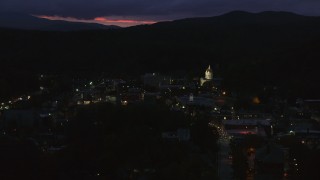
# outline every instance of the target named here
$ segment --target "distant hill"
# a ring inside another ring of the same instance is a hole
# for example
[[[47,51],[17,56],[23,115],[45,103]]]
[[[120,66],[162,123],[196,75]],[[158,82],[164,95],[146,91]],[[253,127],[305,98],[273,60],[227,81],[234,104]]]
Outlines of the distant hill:
[[[22,14],[10,13],[0,13],[0,27],[7,28],[17,29],[30,30],[34,30],[55,31],[70,31],[87,30],[108,29],[112,29],[121,28],[117,26],[106,26],[101,24],[93,23],[72,22],[57,20],[49,20],[41,18],[36,17],[31,15]]]
[[[232,90],[251,93],[261,91],[266,88],[272,88],[281,89],[281,95],[319,98],[320,87],[318,82],[320,53],[320,18],[304,16],[286,12],[273,12],[251,13],[236,11],[215,17],[192,18],[166,22],[162,22],[151,25],[144,25],[127,28],[100,31],[56,32],[46,32],[0,29],[0,58],[2,67],[6,67],[1,73],[6,74],[49,72],[74,73],[81,72],[86,75],[92,73],[100,72],[117,77],[122,77],[134,75],[138,76],[146,72],[155,72],[202,77],[204,70],[210,63],[214,70],[214,76],[224,76],[224,86]]]
[[[242,11],[234,11],[218,16],[210,17],[188,18],[179,20],[175,20],[170,22],[162,22],[154,25],[160,26],[158,25],[181,24],[185,25],[190,24],[196,24],[227,25],[251,24],[284,24],[311,21],[318,19],[319,21],[319,17],[314,17],[299,15],[294,13],[288,12],[267,11],[259,13],[253,13]]]

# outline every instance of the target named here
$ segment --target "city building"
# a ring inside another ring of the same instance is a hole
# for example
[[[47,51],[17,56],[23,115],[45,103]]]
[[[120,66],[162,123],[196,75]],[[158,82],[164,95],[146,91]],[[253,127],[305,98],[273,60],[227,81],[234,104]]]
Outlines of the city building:
[[[144,88],[148,89],[151,88],[158,88],[162,85],[170,85],[171,83],[171,79],[172,78],[168,77],[155,73],[147,73],[142,77]]]
[[[4,111],[4,112],[1,118],[0,123],[0,127],[2,131],[9,133],[13,133],[32,132],[35,128],[39,128],[42,125],[41,118],[37,112],[33,110],[10,110],[12,109]]]
[[[241,119],[237,120],[228,120],[222,121],[222,122],[227,133],[231,136],[241,136],[245,135],[254,134],[259,136],[266,137],[272,133],[272,129],[270,119]]]

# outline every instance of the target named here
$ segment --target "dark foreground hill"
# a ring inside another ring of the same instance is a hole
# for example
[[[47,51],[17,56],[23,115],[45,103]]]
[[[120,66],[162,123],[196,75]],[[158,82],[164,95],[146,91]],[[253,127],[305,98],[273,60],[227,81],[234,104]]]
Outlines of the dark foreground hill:
[[[146,72],[174,72],[191,76],[201,76],[208,63],[215,67],[214,73],[225,78],[225,86],[237,91],[248,92],[257,92],[266,87],[276,87],[282,90],[282,95],[305,97],[319,97],[318,77],[319,73],[317,64],[320,58],[320,18],[303,16],[285,12],[265,12],[256,14],[237,11],[220,16],[205,18],[194,18],[114,30],[108,30],[77,32],[51,32],[14,30],[2,29],[0,33],[0,56],[3,72],[2,81],[8,82],[12,74],[19,77],[23,74],[42,72],[79,73],[105,72],[109,75],[116,76],[140,75]]]

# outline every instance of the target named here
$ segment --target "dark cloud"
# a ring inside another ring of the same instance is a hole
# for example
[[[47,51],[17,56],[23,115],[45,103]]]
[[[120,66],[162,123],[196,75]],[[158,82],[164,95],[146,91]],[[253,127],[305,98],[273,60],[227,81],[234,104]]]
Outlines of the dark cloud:
[[[56,15],[66,17],[73,17],[86,19],[101,16],[119,16],[136,17],[164,19],[172,19],[185,17],[202,16],[211,16],[220,14],[235,10],[243,10],[255,12],[270,10],[295,12],[300,14],[313,15],[320,15],[320,0],[0,0],[0,11],[5,12],[14,12],[47,15]]]

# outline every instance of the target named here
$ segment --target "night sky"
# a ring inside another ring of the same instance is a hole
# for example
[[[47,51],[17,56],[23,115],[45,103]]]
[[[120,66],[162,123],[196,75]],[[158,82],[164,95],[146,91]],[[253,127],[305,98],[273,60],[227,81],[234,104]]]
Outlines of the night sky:
[[[235,10],[242,10],[251,12],[272,11],[287,11],[305,15],[320,15],[320,0],[0,0],[0,12],[5,12],[24,13],[41,16],[50,19],[59,19],[75,21],[79,21],[96,22],[104,24],[114,24],[123,26],[127,26],[139,24],[148,24],[159,21],[163,21],[190,17],[211,16],[220,15]]]

